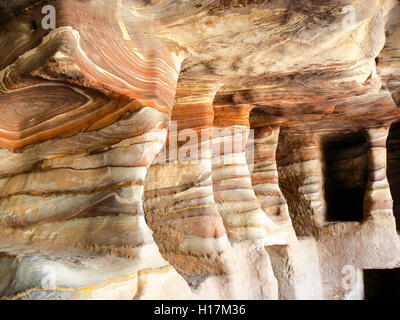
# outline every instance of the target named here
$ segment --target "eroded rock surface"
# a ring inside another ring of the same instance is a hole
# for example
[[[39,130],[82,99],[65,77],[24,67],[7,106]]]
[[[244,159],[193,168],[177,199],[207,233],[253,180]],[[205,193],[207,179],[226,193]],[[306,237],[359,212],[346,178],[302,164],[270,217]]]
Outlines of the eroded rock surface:
[[[0,2],[0,59],[0,297],[11,299],[363,299],[364,295],[362,275],[364,269],[384,269],[400,267],[400,175],[398,171],[400,102],[400,4],[397,0],[255,1],[208,1],[72,0],[34,1],[22,0]],[[44,29],[42,8],[47,5],[56,10],[56,28]]]

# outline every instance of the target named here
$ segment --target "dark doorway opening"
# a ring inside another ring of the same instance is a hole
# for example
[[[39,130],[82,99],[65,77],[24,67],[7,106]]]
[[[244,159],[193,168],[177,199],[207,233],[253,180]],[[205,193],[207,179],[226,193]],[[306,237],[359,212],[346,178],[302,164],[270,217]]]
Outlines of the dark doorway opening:
[[[362,221],[363,217],[363,202],[368,180],[368,161],[367,156],[368,146],[365,136],[361,132],[348,134],[327,138],[323,144],[325,167],[325,197],[327,205],[327,212],[326,221]]]
[[[400,268],[394,269],[384,269],[364,270],[364,288],[365,300],[377,300],[382,299],[387,300],[391,299],[396,300],[400,299]]]
[[[391,125],[387,141],[387,175],[390,187],[392,197],[393,201],[393,209],[394,215],[396,219],[396,227],[399,232],[400,228],[400,122],[396,122]]]

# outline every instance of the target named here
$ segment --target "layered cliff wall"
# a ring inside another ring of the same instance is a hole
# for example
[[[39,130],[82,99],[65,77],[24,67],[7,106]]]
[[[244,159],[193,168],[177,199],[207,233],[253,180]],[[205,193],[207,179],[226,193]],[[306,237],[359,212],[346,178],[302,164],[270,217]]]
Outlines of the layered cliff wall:
[[[364,270],[399,268],[400,180],[397,168],[400,107],[400,3],[394,0],[262,1],[208,1],[72,0],[35,1],[23,0],[0,4],[0,90],[0,298],[17,299],[364,299]],[[55,19],[53,28],[42,19]]]

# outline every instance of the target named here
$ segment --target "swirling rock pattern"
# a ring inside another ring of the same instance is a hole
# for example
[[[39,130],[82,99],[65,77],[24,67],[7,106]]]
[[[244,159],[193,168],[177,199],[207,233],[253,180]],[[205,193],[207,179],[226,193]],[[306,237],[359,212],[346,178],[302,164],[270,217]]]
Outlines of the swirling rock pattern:
[[[0,51],[0,297],[15,299],[128,299],[174,298],[257,299],[363,299],[362,277],[357,277],[355,288],[343,287],[342,269],[351,266],[359,276],[363,269],[400,267],[399,208],[400,176],[397,169],[400,71],[400,5],[397,0],[257,1],[234,1],[50,0],[46,1],[20,0],[0,3],[0,46],[7,49]],[[51,5],[56,9],[56,28],[44,30],[42,6]]]

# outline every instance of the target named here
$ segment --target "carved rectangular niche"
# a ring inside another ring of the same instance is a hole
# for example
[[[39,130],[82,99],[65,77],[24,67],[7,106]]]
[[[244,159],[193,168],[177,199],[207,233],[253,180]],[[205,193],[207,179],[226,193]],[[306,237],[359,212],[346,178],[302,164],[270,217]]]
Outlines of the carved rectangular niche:
[[[388,300],[393,299],[397,300],[400,299],[400,268],[394,269],[378,269],[364,270],[364,294],[365,300],[372,300],[381,299]]]
[[[325,196],[327,207],[326,221],[361,221],[363,218],[363,202],[368,180],[368,160],[367,155],[368,147],[366,139],[363,133],[359,132],[334,136],[323,139],[324,171]]]

